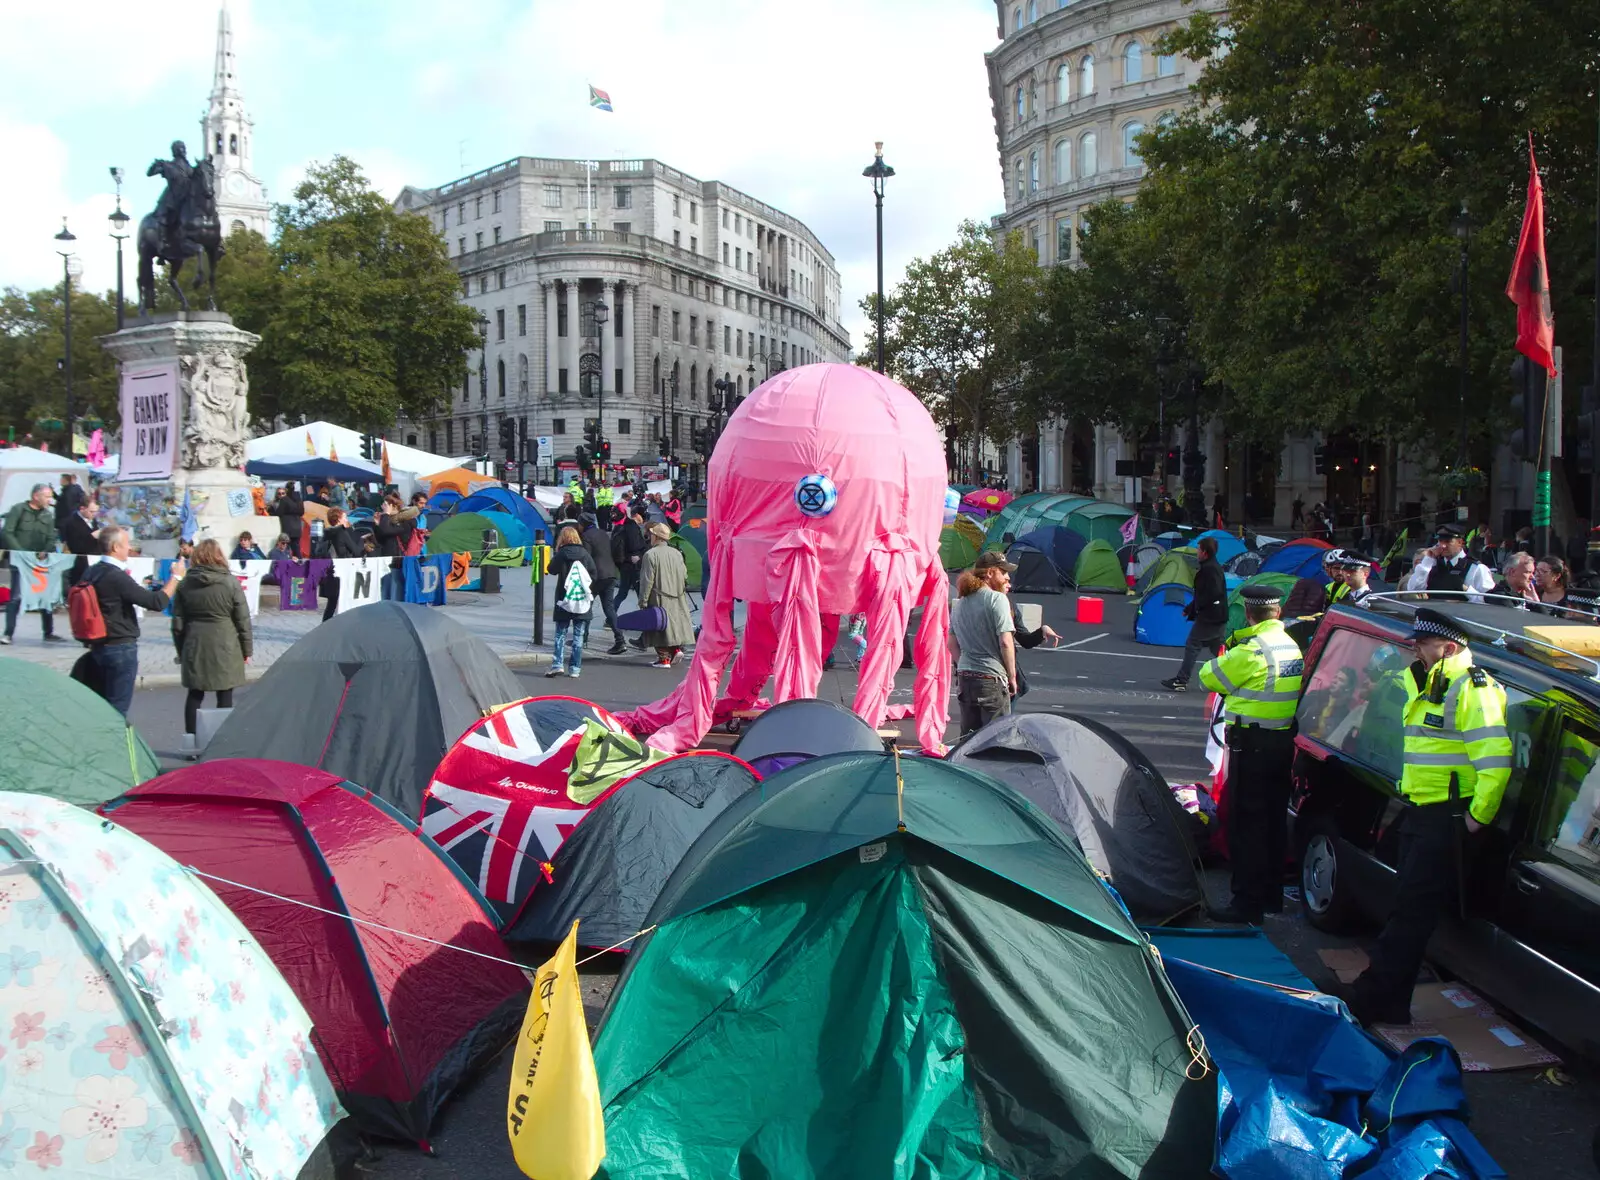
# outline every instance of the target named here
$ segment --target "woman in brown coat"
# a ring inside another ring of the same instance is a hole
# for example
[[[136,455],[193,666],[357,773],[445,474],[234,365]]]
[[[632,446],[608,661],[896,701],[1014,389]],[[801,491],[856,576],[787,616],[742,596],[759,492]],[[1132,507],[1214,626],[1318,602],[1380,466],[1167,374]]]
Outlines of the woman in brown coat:
[[[184,709],[186,748],[191,748],[199,708],[207,691],[215,692],[217,708],[231,708],[233,689],[245,682],[245,665],[252,652],[252,628],[248,605],[238,581],[229,569],[218,542],[207,538],[194,547],[193,563],[172,597],[172,633],[181,666],[182,684],[189,690]]]
[[[665,629],[645,632],[641,638],[645,644],[656,648],[658,657],[651,667],[670,668],[683,647],[694,641],[694,631],[687,598],[687,571],[682,555],[668,543],[672,535],[667,525],[658,523],[649,528],[650,549],[641,558],[638,597],[642,607],[660,606],[665,613]]]

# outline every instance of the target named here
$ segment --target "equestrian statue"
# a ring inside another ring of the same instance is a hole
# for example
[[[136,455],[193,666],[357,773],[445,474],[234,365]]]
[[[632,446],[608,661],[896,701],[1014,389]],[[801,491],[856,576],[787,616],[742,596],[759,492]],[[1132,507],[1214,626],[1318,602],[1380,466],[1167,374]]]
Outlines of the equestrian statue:
[[[191,166],[182,140],[171,144],[172,159],[153,161],[146,176],[162,176],[167,183],[154,211],[141,219],[138,236],[139,267],[138,272],[139,314],[148,315],[155,307],[154,261],[166,264],[168,284],[186,312],[190,306],[177,280],[186,258],[197,257],[194,290],[209,283],[208,308],[216,310],[215,286],[217,261],[225,252],[216,201],[215,172],[209,156]],[[204,254],[208,263],[202,275],[198,256]]]

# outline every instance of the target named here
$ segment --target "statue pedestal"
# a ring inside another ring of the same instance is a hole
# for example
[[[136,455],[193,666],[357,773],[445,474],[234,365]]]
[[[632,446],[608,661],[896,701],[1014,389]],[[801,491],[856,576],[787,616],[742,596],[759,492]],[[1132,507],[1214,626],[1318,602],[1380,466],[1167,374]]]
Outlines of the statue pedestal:
[[[159,314],[99,339],[102,346],[118,361],[122,371],[170,365],[177,371],[175,462],[169,476],[115,481],[101,489],[104,517],[132,529],[139,549],[150,556],[175,554],[180,533],[180,515],[186,494],[198,524],[197,539],[214,538],[230,553],[240,531],[251,531],[263,549],[270,549],[280,529],[276,518],[256,516],[243,468],[248,431],[246,355],[261,341],[259,336],[236,327],[225,312],[195,311]],[[123,421],[124,445],[130,436],[129,422]]]

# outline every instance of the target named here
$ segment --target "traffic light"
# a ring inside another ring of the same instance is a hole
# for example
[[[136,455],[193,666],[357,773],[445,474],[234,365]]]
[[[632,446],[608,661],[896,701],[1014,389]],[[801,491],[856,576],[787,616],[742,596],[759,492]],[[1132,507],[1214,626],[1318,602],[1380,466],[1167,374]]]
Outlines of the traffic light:
[[[1538,461],[1547,409],[1546,371],[1523,355],[1518,354],[1510,368],[1513,392],[1511,408],[1515,426],[1510,438],[1510,447],[1515,457],[1528,461]]]
[[[381,460],[381,441],[378,437],[364,433],[361,437],[361,457],[365,460],[371,462],[377,462]]]
[[[1166,450],[1163,472],[1166,477],[1172,477],[1180,472],[1180,459],[1181,453],[1179,448],[1173,447]]]
[[[1319,445],[1314,448],[1314,474],[1323,475],[1327,474],[1328,452],[1328,447],[1324,445]]]
[[[599,445],[599,451],[600,461],[604,463],[609,463],[611,458],[611,442],[607,439],[602,439]]]
[[[702,455],[706,453],[707,435],[706,428],[699,426],[691,426],[691,451]]]
[[[1197,449],[1186,453],[1185,457],[1186,461],[1184,470],[1185,484],[1203,484],[1205,475],[1206,459],[1204,452]]]
[[[601,441],[601,427],[598,419],[585,419],[584,438],[590,449],[591,453],[598,453]]]
[[[501,449],[508,458],[512,458],[517,454],[516,439],[516,424],[514,420],[504,416],[499,422],[499,434]]]

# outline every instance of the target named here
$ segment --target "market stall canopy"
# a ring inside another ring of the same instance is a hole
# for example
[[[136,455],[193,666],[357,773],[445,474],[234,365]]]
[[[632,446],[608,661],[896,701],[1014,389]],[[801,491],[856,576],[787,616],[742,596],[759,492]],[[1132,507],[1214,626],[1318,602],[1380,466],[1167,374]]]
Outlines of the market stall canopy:
[[[381,467],[360,462],[336,461],[308,456],[297,458],[291,454],[261,459],[248,460],[245,469],[247,474],[265,479],[319,481],[333,480],[358,483],[378,482],[381,478]]]
[[[334,458],[347,462],[361,462],[362,432],[323,421],[316,421],[247,441],[245,447],[247,461],[283,455]],[[389,440],[386,445],[392,474],[413,481],[428,473],[441,471],[454,465],[458,459],[437,455]],[[306,442],[309,437],[313,454],[308,454]],[[373,465],[381,466],[381,452]]]
[[[26,447],[0,448],[0,512],[8,511],[12,506],[29,498],[34,484],[45,482],[58,487],[60,475],[67,473],[77,474],[82,480],[88,470],[87,466],[66,456]]]

